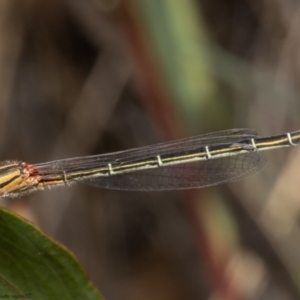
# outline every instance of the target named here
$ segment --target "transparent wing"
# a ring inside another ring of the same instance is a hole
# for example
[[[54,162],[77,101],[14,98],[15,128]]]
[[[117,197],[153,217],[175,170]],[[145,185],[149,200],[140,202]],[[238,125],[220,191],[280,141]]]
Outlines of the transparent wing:
[[[246,139],[257,138],[257,133],[250,129],[231,129],[228,130],[205,134],[184,139],[142,147],[106,154],[73,158],[54,161],[46,163],[37,164],[35,165],[40,173],[46,174],[47,171],[52,172],[52,171],[63,172],[70,169],[79,170],[88,168],[105,166],[109,163],[113,164],[114,162],[121,163],[126,163],[135,160],[143,159],[148,157],[166,154],[182,150],[191,150],[203,146],[208,146],[227,143],[235,143]]]
[[[125,173],[112,176],[86,180],[81,181],[87,184],[98,187],[112,189],[137,191],[172,190],[194,188],[198,188],[215,185],[226,182],[237,180],[255,173],[263,169],[266,163],[265,158],[260,154],[256,152],[247,153],[214,159],[168,166],[152,169],[137,171],[133,173]]]
[[[236,180],[242,177],[252,174],[261,170],[265,164],[265,159],[257,152],[248,151],[248,153],[201,161],[196,161],[131,172],[103,177],[88,179],[80,176],[74,180],[97,187],[124,190],[137,190],[141,191],[160,190],[169,190],[191,188],[198,188]],[[106,167],[110,164],[115,164],[120,165],[161,155],[175,153],[181,151],[189,151],[200,147],[221,144],[232,144],[258,137],[256,132],[249,129],[235,129],[207,134],[170,142],[164,143],[108,154],[67,159],[35,165],[38,173],[44,175],[69,172],[77,172],[89,170],[96,168]]]

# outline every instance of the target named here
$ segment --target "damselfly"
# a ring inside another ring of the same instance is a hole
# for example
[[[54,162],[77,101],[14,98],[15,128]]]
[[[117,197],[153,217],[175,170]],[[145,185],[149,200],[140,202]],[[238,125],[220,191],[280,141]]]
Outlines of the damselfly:
[[[107,154],[66,159],[37,164],[29,164],[17,161],[5,161],[0,166],[0,197],[11,197],[20,195],[24,193],[48,187],[63,185],[69,185],[76,182],[81,182],[97,187],[113,189],[137,191],[151,191],[199,188],[236,180],[259,171],[264,168],[266,161],[259,151],[288,146],[295,146],[300,144],[300,131],[268,137],[258,137],[255,131],[248,129],[234,129],[197,136],[190,138]]]

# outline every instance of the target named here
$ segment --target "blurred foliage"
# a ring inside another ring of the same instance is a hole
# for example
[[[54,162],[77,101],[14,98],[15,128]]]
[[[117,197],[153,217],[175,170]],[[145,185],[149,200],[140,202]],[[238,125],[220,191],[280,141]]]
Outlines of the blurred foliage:
[[[72,255],[60,246],[52,241],[32,225],[18,217],[2,209],[0,211],[0,242],[1,246],[0,257],[0,267],[1,277],[6,279],[1,281],[0,289],[2,298],[13,299],[97,299],[102,299],[94,287],[88,281],[79,265]]]

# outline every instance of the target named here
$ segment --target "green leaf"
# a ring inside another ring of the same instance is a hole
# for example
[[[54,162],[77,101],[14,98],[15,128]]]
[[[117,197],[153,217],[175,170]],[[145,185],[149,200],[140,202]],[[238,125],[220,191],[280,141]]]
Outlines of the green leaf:
[[[3,209],[0,209],[0,299],[41,299],[45,300],[50,299],[65,299],[63,300],[74,299],[103,299],[95,288],[88,280],[79,264],[73,255],[62,246],[52,240],[33,225],[16,215]]]

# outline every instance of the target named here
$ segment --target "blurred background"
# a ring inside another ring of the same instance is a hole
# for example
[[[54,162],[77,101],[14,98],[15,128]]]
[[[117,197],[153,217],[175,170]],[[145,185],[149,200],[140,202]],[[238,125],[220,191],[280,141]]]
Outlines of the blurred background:
[[[0,160],[14,159],[34,163],[76,156],[97,154],[122,150],[209,132],[233,128],[254,128],[262,137],[299,129],[300,39],[300,5],[297,1],[219,0],[34,0],[27,1],[1,0],[0,8]],[[282,149],[264,153],[268,160],[267,168],[259,174],[234,183],[196,190],[176,192],[132,192],[104,190],[81,185],[37,192],[17,199],[1,200],[1,204],[34,222],[44,231],[68,247],[77,257],[91,280],[107,299],[155,300],[208,299],[300,299],[300,202],[299,183],[300,149]]]

